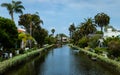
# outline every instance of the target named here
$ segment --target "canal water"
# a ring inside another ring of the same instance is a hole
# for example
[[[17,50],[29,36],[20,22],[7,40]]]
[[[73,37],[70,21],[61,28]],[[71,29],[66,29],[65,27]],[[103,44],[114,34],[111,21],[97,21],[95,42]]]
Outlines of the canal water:
[[[56,48],[51,50],[47,53],[46,54],[45,56],[40,58],[40,57],[35,58],[37,59],[32,60],[29,62],[16,68],[12,70],[7,72],[5,75],[118,75],[114,73],[109,70],[97,62],[90,59],[85,55],[81,53],[80,54],[76,54],[76,52],[72,49],[70,48],[66,45],[63,46],[59,48]]]

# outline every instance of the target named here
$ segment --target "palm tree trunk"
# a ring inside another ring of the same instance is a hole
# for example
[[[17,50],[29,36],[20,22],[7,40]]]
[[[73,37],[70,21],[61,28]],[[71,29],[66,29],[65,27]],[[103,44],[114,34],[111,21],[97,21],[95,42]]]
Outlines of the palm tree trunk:
[[[11,16],[12,21],[14,21],[13,13],[10,14]]]
[[[72,39],[72,32],[70,30],[70,39]]]
[[[103,27],[101,25],[101,32],[103,32]]]
[[[32,37],[32,22],[30,22],[30,34]],[[30,49],[32,45],[32,41],[30,39]]]

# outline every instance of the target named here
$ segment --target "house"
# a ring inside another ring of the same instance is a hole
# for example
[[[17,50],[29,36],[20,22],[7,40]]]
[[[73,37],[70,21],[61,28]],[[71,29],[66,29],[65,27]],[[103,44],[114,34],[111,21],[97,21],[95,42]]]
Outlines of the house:
[[[26,32],[26,30],[22,28],[18,28],[18,33],[22,32]]]
[[[105,39],[108,37],[115,37],[120,36],[120,31],[112,31],[112,28],[108,28],[106,32],[104,32],[103,37]]]
[[[57,40],[58,42],[62,42],[60,41],[64,42],[62,43],[68,42],[68,37],[62,37],[62,40],[61,39],[61,37],[58,37]]]

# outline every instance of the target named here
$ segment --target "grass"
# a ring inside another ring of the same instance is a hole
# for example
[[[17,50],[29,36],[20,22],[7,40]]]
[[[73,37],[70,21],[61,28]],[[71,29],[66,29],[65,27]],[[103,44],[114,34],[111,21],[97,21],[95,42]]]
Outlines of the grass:
[[[45,50],[45,49],[49,49],[47,48],[53,47],[53,45],[48,45],[50,46],[47,46],[43,48],[36,50],[34,50],[30,52],[28,52],[24,54],[19,55],[9,59],[2,62],[0,62],[0,75],[7,71],[8,70],[12,67],[20,64],[25,62],[31,58],[37,55],[41,52]]]
[[[69,45],[72,47],[79,50],[84,53],[90,56],[95,57],[102,62],[103,62],[113,67],[111,68],[115,71],[119,72],[120,74],[120,62],[118,62],[114,60],[107,58],[104,57],[93,52],[91,52],[87,50],[85,50],[76,46],[72,45]]]

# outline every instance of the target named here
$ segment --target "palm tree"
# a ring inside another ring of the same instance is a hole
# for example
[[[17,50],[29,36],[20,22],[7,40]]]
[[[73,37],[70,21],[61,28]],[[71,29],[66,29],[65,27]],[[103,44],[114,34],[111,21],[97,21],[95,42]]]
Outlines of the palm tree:
[[[74,23],[72,23],[69,28],[70,34],[70,38],[72,38],[72,36],[76,28],[75,27]]]
[[[23,14],[23,13],[22,9],[26,9],[23,7],[24,6],[20,4],[23,2],[19,1],[12,1],[12,3],[2,3],[1,5],[2,7],[6,7],[9,12],[10,15],[12,20],[14,21],[14,12],[17,13]]]
[[[92,19],[90,18],[87,19],[86,18],[84,23],[81,23],[80,29],[80,33],[81,32],[83,36],[85,36],[89,34],[94,33],[96,31],[96,27],[95,26],[97,25],[94,24]]]
[[[110,20],[110,18],[107,14],[103,13],[99,13],[93,18],[95,19],[95,23],[100,27],[101,27],[101,31],[103,32],[103,27],[108,25]]]
[[[51,29],[52,35],[54,35],[55,29]]]
[[[60,40],[61,46],[63,42],[63,37],[66,37],[66,35],[62,33],[59,34]]]
[[[27,43],[27,40],[30,40],[34,42],[35,43],[36,43],[35,39],[30,35],[22,32],[23,33],[19,33],[18,37],[21,41],[21,49],[25,48]]]
[[[33,34],[34,37],[34,34],[31,32],[36,30],[36,28],[39,28],[42,23],[43,25],[43,22],[39,16],[38,14],[24,14],[19,16],[19,21],[18,22],[20,26],[24,26],[25,27],[27,32],[30,33],[31,37],[32,35]]]
[[[32,36],[35,37],[37,36],[37,37],[42,36],[43,36],[43,34],[38,36],[38,35],[37,33],[36,35],[37,32],[40,33],[39,31],[41,30],[41,26],[40,26],[42,22],[43,25],[43,22],[37,13],[33,14],[24,14],[18,17],[20,18],[18,22],[19,24],[20,25],[25,27],[27,32]],[[30,42],[30,49],[32,46],[31,47],[32,44],[30,40]],[[38,40],[37,41],[41,38],[34,38]]]

